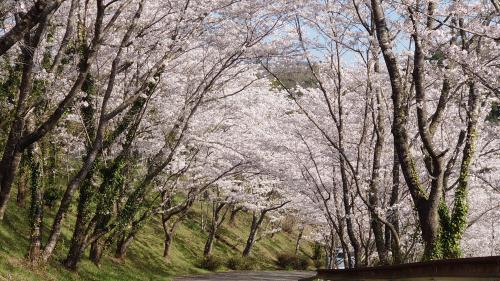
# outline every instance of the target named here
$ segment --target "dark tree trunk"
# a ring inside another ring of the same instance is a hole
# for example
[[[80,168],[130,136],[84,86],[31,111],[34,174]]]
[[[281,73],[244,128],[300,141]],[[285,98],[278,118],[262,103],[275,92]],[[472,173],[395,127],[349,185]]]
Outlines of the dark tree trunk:
[[[94,225],[89,222],[89,206],[93,192],[95,192],[92,185],[93,177],[95,168],[93,164],[80,188],[77,210],[77,217],[75,223],[69,251],[64,264],[68,269],[75,270],[81,258],[86,247],[88,237],[88,233]]]
[[[0,199],[0,220],[3,220],[4,215],[7,207],[7,203],[10,198],[10,195],[12,186],[16,171],[19,165],[21,157],[21,153],[17,149],[16,147],[7,147],[4,152],[4,156],[0,164],[0,171],[2,171],[0,177],[1,182]]]
[[[214,239],[215,239],[216,231],[211,229],[209,232],[209,234],[207,240],[205,244],[204,251],[204,256],[209,256],[211,253],[213,245]]]
[[[299,233],[297,237],[295,245],[295,249],[294,254],[297,255],[300,249],[300,241],[302,240],[304,229],[304,227],[301,227],[299,231]]]
[[[117,243],[117,247],[115,253],[115,257],[120,259],[124,259],[126,255],[128,248],[132,241],[133,241],[134,237],[133,235],[122,235],[118,241]]]
[[[265,214],[262,213],[262,212],[258,215],[255,214],[255,211],[252,218],[252,222],[249,235],[247,239],[247,240],[243,253],[242,252],[243,257],[247,257],[250,253],[253,246],[255,242],[255,236],[257,232],[258,228],[262,222]]]
[[[391,208],[389,215],[388,220],[394,227],[397,233],[399,234],[399,211],[393,207],[398,203],[399,197],[399,189],[400,183],[399,176],[400,178],[398,155],[394,150],[392,173],[392,187],[390,199],[389,203]],[[392,260],[393,264],[399,264],[403,262],[399,246],[396,241],[395,237],[391,233],[390,229],[386,225],[386,248],[391,248],[392,252]]]
[[[24,207],[26,203],[27,192],[28,178],[28,166],[29,164],[27,158],[25,154],[22,155],[20,164],[18,178],[18,185],[16,202],[19,207]]]
[[[375,215],[371,215],[371,227],[374,235],[375,243],[380,263],[383,265],[388,265],[388,252],[385,246],[384,225]],[[378,190],[376,188],[372,188],[370,191],[369,199],[371,207],[375,209],[379,206],[379,200],[377,194]]]
[[[41,261],[41,244],[42,234],[43,212],[43,187],[41,177],[41,172],[42,164],[40,160],[40,155],[36,145],[34,144],[28,148],[27,155],[27,160],[30,170],[30,185],[31,195],[30,218],[30,243],[28,257],[31,264],[37,266]]]
[[[25,102],[32,88],[32,80],[33,58],[28,49],[23,47],[22,58],[24,64],[20,88],[14,119],[11,125],[9,133],[0,163],[0,220],[2,220],[9,200],[12,186],[21,158],[21,152],[19,146],[19,140],[21,139],[23,130],[25,125],[25,112],[26,106]],[[25,36],[25,42],[29,49],[31,38],[29,34]]]
[[[88,178],[80,191],[80,196],[79,200],[77,216],[71,241],[70,248],[68,254],[64,263],[68,269],[75,270],[79,261],[80,261],[82,256],[85,249],[85,245],[87,242],[87,223],[86,218],[88,214],[86,210],[87,206],[87,201],[89,196],[88,192],[90,192],[90,184],[91,179]]]
[[[255,237],[257,232],[265,217],[268,212],[276,210],[283,207],[284,206],[290,202],[291,201],[286,201],[282,203],[262,210],[258,213],[258,216],[254,210],[253,214],[252,221],[250,232],[242,255],[245,257],[249,256],[251,250],[255,242]]]
[[[177,226],[180,221],[181,220],[176,220],[171,227],[168,225],[168,221],[164,221],[163,223],[164,235],[165,235],[164,240],[164,246],[163,257],[167,260],[169,260],[169,254],[177,228]]]
[[[346,214],[346,221],[347,233],[350,241],[353,248],[354,260],[354,267],[359,267],[361,264],[361,247],[359,242],[354,231],[354,228],[352,218],[352,207],[353,207],[349,198],[349,190],[345,168],[345,163],[341,158],[341,171],[342,179],[343,199],[344,207]],[[350,260],[349,258],[349,263],[351,263]]]
[[[353,204],[351,204],[348,179],[346,168],[346,161],[344,158],[343,149],[343,112],[340,93],[339,92],[337,97],[338,107],[338,115],[339,115],[337,127],[338,137],[338,143],[340,163],[340,170],[341,174],[343,202],[346,220],[347,234],[353,248],[353,252],[355,261],[355,267],[359,267],[361,264],[361,247],[359,242],[354,231],[353,220],[352,221],[353,209]],[[339,85],[340,83],[340,76],[339,77]],[[340,75],[339,71],[338,75]]]
[[[97,266],[100,266],[100,262],[104,251],[104,246],[102,241],[101,240],[103,239],[97,239],[96,241],[92,242],[90,250],[90,254],[89,257],[92,262]]]
[[[236,225],[235,224],[236,217],[239,212],[243,210],[243,207],[240,206],[238,207],[233,206],[233,207],[230,214],[229,223],[232,226]]]
[[[385,118],[385,113],[382,105],[383,101],[382,92],[379,86],[374,85],[373,86],[369,80],[370,88],[374,90],[375,96],[372,100],[372,107],[377,110],[372,113],[374,121],[373,123],[374,131],[376,136],[375,145],[373,152],[372,177],[371,178],[369,192],[369,202],[371,211],[371,226],[374,236],[376,249],[378,254],[380,264],[384,265],[388,265],[388,249],[385,243],[384,226],[375,212],[380,207],[379,192],[381,181],[381,177],[380,173],[382,153],[385,145],[385,128],[384,124]],[[379,62],[375,62],[374,69],[375,74],[380,72]],[[377,51],[371,51],[377,56],[378,56]],[[368,255],[366,255],[366,260],[368,263]]]
[[[347,268],[354,268],[354,265],[350,256],[350,249],[348,245],[345,241],[341,241],[342,253],[342,255],[344,263],[344,267]]]
[[[174,233],[170,232],[170,233],[164,235],[166,236],[164,242],[164,246],[163,257],[168,260],[169,259],[169,255],[175,232]]]
[[[227,213],[228,208],[225,208],[225,210],[221,216],[221,213],[226,205],[226,203],[213,202],[212,207],[212,218],[208,236],[206,243],[205,242],[204,255],[205,257],[210,255],[212,250],[214,240],[215,240],[219,227],[223,222]]]
[[[329,269],[333,269],[337,268],[337,250],[334,239],[334,233],[332,229],[331,234],[331,238],[325,249],[327,261],[326,262],[326,268]]]
[[[465,143],[462,154],[463,155],[460,167],[460,174],[458,180],[458,186],[455,192],[455,196],[452,213],[448,218],[450,224],[445,227],[441,236],[443,247],[443,254],[444,258],[458,258],[462,256],[462,252],[460,246],[462,236],[467,227],[468,205],[468,183],[470,175],[470,168],[473,162],[473,158],[475,153],[477,141],[479,114],[479,107],[480,103],[478,91],[474,82],[469,82],[469,90],[467,114],[467,127]]]
[[[84,246],[82,244],[84,241],[79,240],[79,241],[72,242],[70,249],[64,262],[64,266],[69,269],[72,270],[76,270],[77,266],[81,259],[83,255],[84,250]],[[81,237],[77,237],[81,239],[83,238]]]
[[[165,203],[164,208],[170,209],[169,211],[165,210],[162,214],[162,223],[164,234],[164,249],[163,256],[168,262],[169,256],[169,252],[172,245],[173,241],[178,225],[183,219],[192,206],[194,202],[194,198],[189,198],[182,204],[172,207],[172,203],[170,195],[165,193],[163,196]]]

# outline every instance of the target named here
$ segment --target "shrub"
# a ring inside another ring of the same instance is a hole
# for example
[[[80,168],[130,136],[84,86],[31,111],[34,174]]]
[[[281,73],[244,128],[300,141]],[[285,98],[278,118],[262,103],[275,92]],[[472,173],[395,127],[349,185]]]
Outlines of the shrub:
[[[313,259],[313,264],[316,269],[324,268],[323,267],[323,260],[319,259],[315,259],[314,261]]]
[[[279,268],[284,269],[293,269],[293,264],[296,256],[288,253],[282,253],[277,256],[277,261],[276,263]]]
[[[256,260],[252,258],[248,257],[247,257],[233,256],[235,257],[230,257],[226,262],[227,269],[228,268],[232,270],[251,270],[256,269]]]
[[[309,258],[305,256],[301,255],[301,256],[296,257],[296,260],[294,269],[299,270],[306,270],[309,266]]]
[[[215,271],[221,267],[221,262],[217,257],[211,256],[206,256],[208,257],[204,257],[200,262],[200,268],[202,268],[211,271]]]
[[[62,196],[63,195],[61,190],[56,187],[52,186],[50,186],[44,191],[43,195],[43,199],[44,205],[51,209]]]
[[[308,268],[309,264],[309,258],[305,256],[298,256],[293,254],[287,253],[283,253],[278,255],[276,263],[279,268],[289,270],[293,269],[298,270],[304,270]]]

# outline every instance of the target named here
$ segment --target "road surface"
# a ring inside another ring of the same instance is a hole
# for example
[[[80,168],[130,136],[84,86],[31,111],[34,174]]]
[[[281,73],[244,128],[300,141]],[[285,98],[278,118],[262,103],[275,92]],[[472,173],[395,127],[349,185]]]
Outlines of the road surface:
[[[241,271],[237,272],[218,273],[211,274],[179,277],[173,280],[176,281],[192,281],[196,280],[203,281],[214,281],[218,280],[235,281],[252,281],[256,280],[263,281],[296,281],[305,278],[309,278],[315,276],[317,272],[305,271],[265,271],[257,272]]]

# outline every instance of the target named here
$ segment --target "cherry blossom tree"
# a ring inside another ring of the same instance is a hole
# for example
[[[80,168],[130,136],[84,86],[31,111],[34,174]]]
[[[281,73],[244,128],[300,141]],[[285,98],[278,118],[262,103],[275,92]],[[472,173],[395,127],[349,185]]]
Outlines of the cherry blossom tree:
[[[296,244],[296,254],[305,236],[323,246],[330,261],[325,266],[333,268],[341,248],[345,266],[356,267],[498,253],[498,171],[499,37],[499,5],[497,0],[455,2],[431,0],[414,1],[318,0],[289,1],[113,0],[40,0],[32,1],[5,1],[0,4],[0,218],[8,217],[10,197],[17,185],[17,208],[24,208],[29,197],[29,262],[35,265],[47,262],[56,250],[66,218],[75,204],[76,220],[69,230],[73,233],[64,266],[74,270],[90,246],[91,260],[98,265],[106,249],[116,244],[115,257],[125,258],[127,250],[144,225],[159,217],[164,231],[164,255],[167,259],[175,232],[195,203],[201,201],[210,211],[204,255],[210,256],[221,225],[240,211],[252,217],[243,256],[249,256],[256,242],[280,230],[286,212],[300,223]],[[50,220],[48,233],[41,227]]]

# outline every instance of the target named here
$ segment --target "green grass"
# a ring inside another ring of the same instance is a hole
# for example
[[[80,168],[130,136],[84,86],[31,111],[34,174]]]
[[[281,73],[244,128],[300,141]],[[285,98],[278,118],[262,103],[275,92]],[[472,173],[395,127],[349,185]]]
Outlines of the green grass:
[[[200,203],[196,204],[183,223],[178,228],[170,253],[170,258],[168,262],[162,257],[163,249],[163,232],[159,218],[152,218],[138,236],[131,246],[124,261],[113,258],[112,248],[108,251],[103,259],[99,268],[87,259],[88,251],[75,272],[66,270],[61,264],[67,252],[72,227],[75,219],[73,215],[69,215],[65,222],[62,235],[53,257],[47,265],[31,269],[25,258],[28,247],[28,237],[29,233],[27,208],[21,208],[12,203],[9,207],[3,222],[0,222],[0,281],[9,280],[116,280],[124,281],[131,280],[171,280],[174,276],[203,273],[207,271],[197,267],[202,255],[207,234],[200,229],[201,213]],[[251,219],[251,215],[240,212],[234,226],[224,224],[220,230],[221,239],[214,242],[213,254],[222,260],[241,255],[248,233]],[[261,269],[275,269],[275,257],[282,252],[290,252],[294,250],[296,234],[278,233],[272,237],[268,237],[257,242],[252,251],[252,256],[257,257],[258,265]],[[312,251],[310,245],[303,243],[302,249],[310,255]],[[50,224],[50,220],[46,220],[47,229]]]

